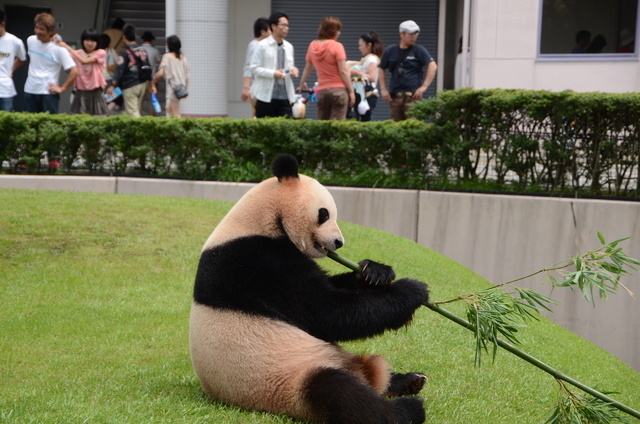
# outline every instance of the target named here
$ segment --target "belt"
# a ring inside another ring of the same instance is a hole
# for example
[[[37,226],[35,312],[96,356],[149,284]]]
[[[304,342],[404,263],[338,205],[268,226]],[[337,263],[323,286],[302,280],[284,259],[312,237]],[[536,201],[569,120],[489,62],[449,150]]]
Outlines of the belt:
[[[394,93],[394,97],[398,98],[407,97],[412,97],[414,93],[410,91],[402,91]]]

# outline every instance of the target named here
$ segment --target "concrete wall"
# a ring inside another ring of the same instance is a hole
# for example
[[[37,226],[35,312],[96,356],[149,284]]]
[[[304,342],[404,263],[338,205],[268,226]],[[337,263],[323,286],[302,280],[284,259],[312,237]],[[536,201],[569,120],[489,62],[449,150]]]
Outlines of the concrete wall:
[[[598,246],[597,230],[610,240],[640,234],[640,203],[516,196],[485,195],[407,190],[364,189],[329,187],[338,207],[340,219],[383,230],[415,241],[455,260],[495,283],[501,283],[532,273],[578,253],[583,253]],[[640,301],[630,297],[623,290],[605,303],[598,301],[595,307],[570,291],[557,289],[552,296],[561,303],[549,318],[614,354],[640,372]],[[2,175],[0,179],[0,188],[61,190],[206,198],[231,201],[237,201],[254,184],[238,183],[224,183],[116,177],[18,176]],[[550,287],[540,285],[544,278],[540,276],[517,284],[549,295]],[[631,257],[640,258],[640,240],[632,238],[621,245]],[[631,290],[639,291],[640,276],[634,275],[622,280]]]

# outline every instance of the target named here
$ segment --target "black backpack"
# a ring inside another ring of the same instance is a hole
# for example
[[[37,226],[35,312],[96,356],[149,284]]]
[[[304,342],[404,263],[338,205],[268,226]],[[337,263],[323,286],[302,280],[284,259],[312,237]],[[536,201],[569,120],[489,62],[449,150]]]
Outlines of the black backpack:
[[[127,47],[127,49],[131,55],[135,58],[137,68],[138,76],[141,81],[150,81],[152,78],[152,68],[149,63],[147,56],[143,59],[131,48]]]

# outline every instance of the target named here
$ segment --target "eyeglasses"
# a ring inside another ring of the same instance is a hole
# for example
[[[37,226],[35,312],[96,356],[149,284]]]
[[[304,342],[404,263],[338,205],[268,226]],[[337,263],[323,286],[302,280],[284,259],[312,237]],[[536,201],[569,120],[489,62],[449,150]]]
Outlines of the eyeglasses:
[[[277,24],[278,27],[285,28],[289,28],[289,24],[284,24],[284,23],[282,24]]]

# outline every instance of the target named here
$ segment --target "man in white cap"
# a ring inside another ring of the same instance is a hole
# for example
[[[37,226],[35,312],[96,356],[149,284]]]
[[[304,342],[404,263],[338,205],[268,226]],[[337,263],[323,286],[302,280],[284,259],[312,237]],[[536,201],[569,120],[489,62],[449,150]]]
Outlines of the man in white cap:
[[[436,75],[437,65],[426,48],[416,43],[420,28],[413,20],[403,21],[399,26],[400,40],[399,44],[391,45],[386,48],[379,66],[382,72],[378,79],[380,83],[380,90],[383,100],[390,102],[391,120],[398,121],[407,119],[406,113],[409,104],[421,99]],[[390,86],[387,88],[385,70],[391,73]]]

